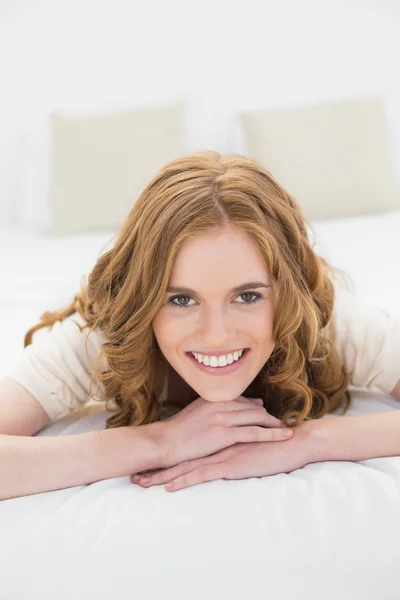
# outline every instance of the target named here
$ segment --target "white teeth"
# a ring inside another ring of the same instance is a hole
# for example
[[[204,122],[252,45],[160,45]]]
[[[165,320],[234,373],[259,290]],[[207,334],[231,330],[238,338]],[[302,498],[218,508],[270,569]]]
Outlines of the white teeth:
[[[239,350],[241,351],[236,351],[232,354],[218,356],[213,356],[203,355],[199,353],[192,352],[192,354],[196,359],[199,363],[203,363],[207,366],[218,367],[223,367],[236,361],[243,355],[245,349]]]

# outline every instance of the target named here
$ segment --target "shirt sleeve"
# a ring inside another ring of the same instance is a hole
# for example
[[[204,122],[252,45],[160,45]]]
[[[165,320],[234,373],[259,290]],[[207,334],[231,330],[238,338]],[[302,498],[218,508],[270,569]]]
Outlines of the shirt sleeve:
[[[389,395],[396,385],[400,378],[400,321],[383,309],[366,303],[351,292],[343,288],[337,288],[333,316],[334,342],[345,370],[350,376],[352,385],[356,387],[376,388],[382,392]]]
[[[85,322],[79,314],[75,313],[62,321],[57,321],[50,330],[46,330],[41,338],[34,341],[24,349],[19,361],[8,376],[20,383],[36,398],[46,411],[52,421],[81,407],[90,398],[90,379],[98,360],[102,344],[106,341],[103,335],[96,329],[90,335],[88,327],[81,332],[79,326],[84,326]],[[104,387],[97,376],[93,377],[92,392],[98,398],[103,399],[105,395]],[[100,372],[106,369],[104,357],[97,367]],[[43,331],[39,330],[34,337]],[[87,340],[87,350],[84,346]]]

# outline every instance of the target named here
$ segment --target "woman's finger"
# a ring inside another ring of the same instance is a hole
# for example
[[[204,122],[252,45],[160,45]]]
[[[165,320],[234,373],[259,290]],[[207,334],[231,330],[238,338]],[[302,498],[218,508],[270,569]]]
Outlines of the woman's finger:
[[[143,477],[166,470],[163,468],[159,468],[161,469],[150,469],[139,472],[132,475],[132,477]]]
[[[130,480],[134,483],[137,483],[146,487],[167,483],[197,468],[201,468],[214,463],[221,459],[216,455],[209,455],[209,456],[183,462],[170,468],[147,474],[145,477],[141,477],[140,474],[132,475]]]
[[[264,407],[264,403],[262,399],[260,398],[248,398],[241,396],[237,400],[241,399],[249,401],[256,405]],[[282,420],[281,420],[274,416],[269,413],[265,410],[266,414],[269,415],[271,425],[269,426],[276,426],[278,427],[282,425]]]
[[[252,400],[258,404],[258,405],[263,406],[263,400],[259,398],[254,398],[256,399],[250,399]]]
[[[166,484],[165,487],[166,491],[175,491],[205,482],[223,478],[224,474],[223,462],[201,466],[181,476]]]
[[[149,473],[144,476],[136,475],[132,476],[132,481],[139,484],[148,487],[154,485],[160,485],[169,482],[178,477],[186,473],[194,468],[191,463],[196,461],[187,461],[185,462],[165,470],[155,473]]]

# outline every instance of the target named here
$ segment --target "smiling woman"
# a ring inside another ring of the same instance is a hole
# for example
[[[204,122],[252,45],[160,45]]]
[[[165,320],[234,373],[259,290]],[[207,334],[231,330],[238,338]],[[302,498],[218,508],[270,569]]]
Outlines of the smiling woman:
[[[269,274],[260,251],[253,243],[250,235],[237,227],[227,226],[187,241],[177,253],[164,302],[153,320],[153,329],[159,348],[170,365],[198,395],[209,401],[222,402],[240,396],[255,378],[269,358],[275,346],[273,337],[274,297]],[[186,282],[181,288],[178,282]]]
[[[175,425],[170,421],[181,409],[189,423],[193,411],[203,416],[210,406],[220,404],[210,424],[218,423],[238,398],[261,398],[265,407],[258,418],[274,418],[269,427],[279,419],[300,432],[303,425],[341,407],[345,413],[350,404],[349,384],[367,388],[375,386],[385,393],[398,395],[400,368],[400,324],[386,312],[361,302],[341,284],[341,273],[314,252],[299,204],[265,168],[245,156],[202,152],[182,157],[164,166],[143,191],[124,222],[113,247],[101,256],[69,307],[42,315],[41,322],[26,332],[24,357],[11,376],[33,394],[52,419],[85,403],[89,397],[104,403],[111,414],[106,429],[168,421],[170,432]],[[34,332],[43,327],[52,327],[50,338],[42,345],[31,344]]]

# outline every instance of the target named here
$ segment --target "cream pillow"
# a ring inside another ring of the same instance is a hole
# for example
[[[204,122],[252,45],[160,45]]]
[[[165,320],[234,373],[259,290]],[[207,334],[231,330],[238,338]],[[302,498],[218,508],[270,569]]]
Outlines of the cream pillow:
[[[381,100],[375,99],[337,101],[317,106],[266,110],[239,115],[247,146],[247,154],[265,166],[272,175],[301,205],[305,217],[309,220],[356,215],[399,208],[400,200],[388,146],[385,114]]]
[[[163,165],[182,154],[182,104],[169,107],[127,110],[112,114],[83,117],[67,117],[56,114],[51,114],[51,134],[52,158],[50,192],[50,231],[53,236],[82,232],[118,228],[129,212],[138,196]]]

